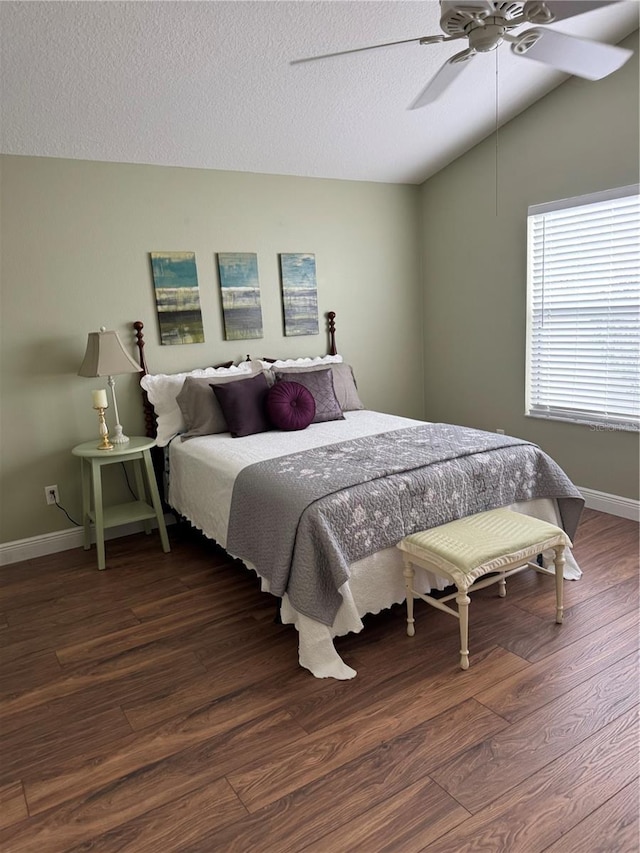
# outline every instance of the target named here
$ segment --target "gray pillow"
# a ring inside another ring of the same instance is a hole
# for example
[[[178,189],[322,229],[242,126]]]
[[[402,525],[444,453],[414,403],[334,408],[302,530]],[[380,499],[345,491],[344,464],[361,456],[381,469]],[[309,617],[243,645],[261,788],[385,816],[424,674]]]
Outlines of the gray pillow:
[[[229,428],[221,407],[211,387],[212,385],[223,384],[233,381],[243,381],[250,378],[256,374],[248,374],[244,376],[233,375],[226,377],[217,377],[213,376],[197,378],[187,377],[184,382],[181,390],[177,396],[176,401],[182,413],[186,426],[186,431],[181,436],[181,442],[194,437],[228,432]]]
[[[309,390],[315,400],[316,410],[315,416],[311,423],[316,423],[341,419],[345,419],[335,394],[331,369],[327,368],[318,370],[303,370],[296,374],[295,381]],[[291,380],[291,374],[278,369],[273,371],[277,382]]]
[[[296,374],[313,372],[317,370],[328,369],[332,372],[334,392],[339,405],[343,412],[347,411],[362,410],[364,406],[359,397],[353,371],[350,365],[345,363],[328,364],[327,368],[307,368],[303,367],[277,368],[276,372],[284,374]]]

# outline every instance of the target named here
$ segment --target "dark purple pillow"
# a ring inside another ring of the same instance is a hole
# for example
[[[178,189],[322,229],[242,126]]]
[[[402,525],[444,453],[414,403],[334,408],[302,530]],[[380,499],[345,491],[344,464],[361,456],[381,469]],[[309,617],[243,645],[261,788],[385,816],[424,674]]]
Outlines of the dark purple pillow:
[[[270,388],[267,394],[266,410],[271,423],[280,430],[298,430],[305,429],[312,422],[316,412],[316,407],[314,398],[310,391],[298,382],[288,381],[280,381]]]
[[[266,413],[266,400],[268,389],[268,384],[263,372],[249,379],[240,379],[223,384],[210,385],[220,406],[232,437],[241,437],[270,430],[271,426]]]
[[[310,391],[314,399],[316,411],[312,423],[316,423],[340,419],[344,419],[344,415],[336,397],[331,369],[327,368],[295,374],[295,382],[301,384]],[[281,373],[275,369],[276,385],[283,381],[291,381],[291,374]]]

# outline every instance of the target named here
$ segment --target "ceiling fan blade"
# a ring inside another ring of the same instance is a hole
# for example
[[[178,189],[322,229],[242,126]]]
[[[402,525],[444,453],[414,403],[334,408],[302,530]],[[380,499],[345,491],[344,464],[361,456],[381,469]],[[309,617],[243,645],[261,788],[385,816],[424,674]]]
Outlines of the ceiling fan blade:
[[[464,69],[471,58],[475,55],[476,51],[470,48],[455,55],[445,62],[409,107],[410,111],[423,107],[437,99]]]
[[[585,13],[601,7],[619,2],[619,0],[543,0],[527,0],[524,5],[523,14],[531,23],[549,23],[559,21]]]
[[[629,59],[633,52],[624,48],[575,37],[552,30],[535,28],[522,33],[511,48],[514,53],[544,63],[567,73],[591,80],[599,80],[618,70]]]
[[[444,41],[445,37],[441,35],[435,36],[427,36],[383,43],[341,51],[292,60],[289,64],[292,65],[304,63],[322,59],[351,54],[387,47],[415,42],[437,42]]]

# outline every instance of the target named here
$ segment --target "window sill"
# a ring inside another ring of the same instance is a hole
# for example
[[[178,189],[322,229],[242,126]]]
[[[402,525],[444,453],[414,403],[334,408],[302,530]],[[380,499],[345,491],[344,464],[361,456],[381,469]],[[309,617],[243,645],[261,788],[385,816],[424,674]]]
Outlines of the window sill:
[[[548,421],[568,423],[587,427],[594,432],[627,432],[636,433],[640,432],[640,425],[632,423],[622,423],[595,421],[582,418],[568,416],[564,417],[558,414],[543,414],[539,413],[525,412],[525,417]]]

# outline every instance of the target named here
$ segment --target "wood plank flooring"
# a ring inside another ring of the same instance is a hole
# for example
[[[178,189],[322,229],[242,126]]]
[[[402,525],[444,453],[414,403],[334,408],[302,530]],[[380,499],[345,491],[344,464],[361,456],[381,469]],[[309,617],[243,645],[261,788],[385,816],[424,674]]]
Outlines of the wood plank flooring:
[[[579,582],[565,582],[565,623],[554,624],[554,579],[530,572],[511,578],[505,601],[491,587],[475,594],[470,610],[471,668],[459,670],[457,625],[449,616],[416,603],[416,637],[406,637],[404,605],[365,619],[365,631],[337,640],[338,651],[359,673],[353,681],[317,680],[298,666],[296,629],[276,624],[274,600],[260,592],[257,579],[216,547],[181,527],[170,529],[172,553],[162,554],[156,533],[107,542],[108,571],[97,572],[94,552],[70,551],[0,569],[2,655],[0,662],[0,850],[9,853],[84,851],[142,853],[359,853],[464,853],[639,853],[638,764],[638,524],[586,509],[576,538],[575,555],[585,574]]]

